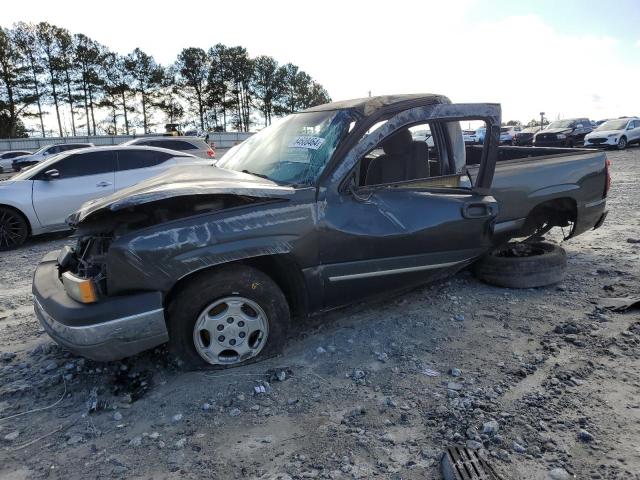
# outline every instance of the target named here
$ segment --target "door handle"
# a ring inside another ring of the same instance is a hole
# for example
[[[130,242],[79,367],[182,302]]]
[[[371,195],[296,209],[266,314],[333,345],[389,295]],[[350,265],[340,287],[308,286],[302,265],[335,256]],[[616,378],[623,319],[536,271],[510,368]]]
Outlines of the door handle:
[[[480,218],[489,218],[494,216],[494,210],[492,205],[482,202],[470,202],[463,205],[462,212],[462,216],[465,218],[471,218],[475,219]]]
[[[97,187],[107,187],[113,185],[112,182],[103,181],[96,184]]]

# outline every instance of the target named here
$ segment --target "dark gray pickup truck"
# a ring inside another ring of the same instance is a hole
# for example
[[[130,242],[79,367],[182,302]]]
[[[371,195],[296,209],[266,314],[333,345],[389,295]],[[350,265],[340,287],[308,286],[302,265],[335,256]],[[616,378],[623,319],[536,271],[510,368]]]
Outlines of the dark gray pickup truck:
[[[188,367],[234,365],[276,352],[284,340],[291,318],[322,312],[357,300],[451,275],[510,239],[543,233],[553,226],[567,227],[566,238],[599,227],[604,218],[609,175],[605,153],[599,151],[498,146],[501,115],[499,104],[451,104],[446,97],[426,94],[375,97],[322,105],[291,116],[257,134],[228,153],[216,166],[179,168],[84,206],[68,220],[76,228],[77,244],[46,256],[36,270],[33,286],[36,314],[52,338],[71,350],[98,360],[118,359],[169,341],[172,352]],[[485,121],[487,136],[483,146],[465,146],[459,122]],[[430,131],[430,141],[414,140],[413,131]]]

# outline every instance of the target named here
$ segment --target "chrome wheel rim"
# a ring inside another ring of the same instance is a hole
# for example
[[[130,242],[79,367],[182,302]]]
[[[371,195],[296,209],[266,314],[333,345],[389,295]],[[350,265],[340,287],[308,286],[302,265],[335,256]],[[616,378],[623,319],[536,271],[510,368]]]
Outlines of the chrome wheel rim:
[[[626,146],[626,140],[625,138],[621,138],[619,141],[618,148],[620,149],[624,149]]]
[[[195,323],[193,333],[193,340],[197,353],[208,363],[214,365],[229,365],[241,363],[259,354],[266,344],[269,332],[267,315],[257,303],[244,297],[236,296],[221,298],[208,305],[199,315]]]

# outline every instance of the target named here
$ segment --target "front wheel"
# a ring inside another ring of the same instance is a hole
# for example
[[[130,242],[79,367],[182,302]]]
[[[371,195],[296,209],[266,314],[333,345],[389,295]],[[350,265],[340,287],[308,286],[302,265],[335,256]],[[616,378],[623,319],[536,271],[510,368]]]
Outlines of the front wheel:
[[[290,319],[289,309],[285,296],[276,283],[264,273],[251,267],[236,265],[200,274],[185,284],[168,307],[169,346],[172,354],[183,368],[192,369],[207,367],[229,367],[248,363],[278,353],[284,342]]]
[[[627,146],[627,141],[626,137],[622,136],[619,140],[617,145],[617,149],[620,150],[624,150]]]

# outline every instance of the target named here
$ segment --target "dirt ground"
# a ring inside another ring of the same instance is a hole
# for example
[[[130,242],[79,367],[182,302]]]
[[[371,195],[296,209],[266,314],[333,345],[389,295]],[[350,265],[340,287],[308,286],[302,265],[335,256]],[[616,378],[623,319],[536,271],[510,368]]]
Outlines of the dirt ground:
[[[486,286],[465,271],[448,281],[375,303],[361,304],[297,324],[282,356],[246,367],[223,371],[181,373],[169,365],[163,348],[117,363],[98,363],[78,358],[57,347],[41,329],[32,311],[31,276],[39,258],[69,241],[60,236],[34,240],[17,251],[0,253],[0,479],[46,478],[60,479],[115,478],[252,478],[271,479],[312,478],[440,478],[438,458],[445,446],[462,443],[481,450],[505,479],[640,479],[640,312],[614,313],[596,308],[598,297],[640,293],[640,244],[627,241],[640,238],[640,147],[621,152],[610,152],[614,182],[608,203],[610,215],[602,228],[566,242],[569,262],[567,279],[558,286],[517,291]]]

